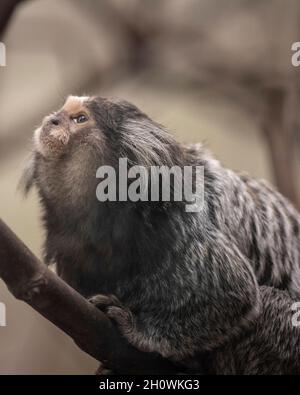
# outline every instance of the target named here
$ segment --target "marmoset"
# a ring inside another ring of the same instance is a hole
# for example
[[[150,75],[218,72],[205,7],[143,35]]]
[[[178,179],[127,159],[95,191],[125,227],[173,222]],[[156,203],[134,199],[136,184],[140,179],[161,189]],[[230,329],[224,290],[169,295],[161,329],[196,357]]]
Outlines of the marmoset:
[[[295,303],[286,291],[281,291],[274,287],[260,286],[259,288],[261,299],[261,310],[259,315],[252,326],[245,330],[238,336],[223,344],[224,345],[204,355],[198,355],[196,359],[202,361],[201,372],[205,374],[229,375],[267,375],[300,374],[300,323],[299,319],[300,315],[300,308],[299,303]]]
[[[70,96],[60,110],[45,118],[41,126],[35,131],[33,153],[24,174],[23,183],[26,191],[36,185],[43,210],[43,221],[46,229],[45,260],[47,264],[56,263],[58,274],[73,287],[107,312],[130,343],[140,350],[159,353],[165,357],[178,361],[222,347],[252,325],[259,315],[261,307],[260,284],[287,291],[292,298],[300,296],[300,215],[288,200],[263,181],[258,181],[224,168],[202,145],[186,145],[179,143],[161,126],[133,105],[123,100],[98,97],[78,97]],[[184,201],[113,201],[99,202],[96,196],[98,181],[95,174],[100,166],[112,166],[118,172],[118,158],[128,158],[129,165],[179,167],[204,166],[204,193],[203,206],[199,212],[186,212]]]

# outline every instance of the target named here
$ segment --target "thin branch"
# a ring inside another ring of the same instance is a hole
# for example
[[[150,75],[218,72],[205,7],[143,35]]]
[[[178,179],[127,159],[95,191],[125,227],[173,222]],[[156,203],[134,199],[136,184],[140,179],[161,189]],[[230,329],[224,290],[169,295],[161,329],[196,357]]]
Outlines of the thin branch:
[[[108,367],[119,374],[140,374],[144,373],[153,374],[159,373],[163,374],[174,373],[175,369],[173,365],[156,354],[143,353],[135,349],[122,337],[114,324],[101,312],[41,263],[8,227],[0,219],[0,276],[4,281],[11,292],[15,297],[24,301],[71,337],[79,347],[97,360],[105,362]]]
[[[2,37],[9,22],[14,12],[17,5],[18,5],[25,0],[1,0],[0,5],[0,38]]]
[[[289,102],[290,98],[290,93],[287,87],[270,87],[265,89],[266,111],[264,129],[270,152],[273,166],[275,179],[280,192],[291,200],[299,210],[300,204],[297,187],[297,175],[295,159],[295,153],[294,149],[296,142],[293,133],[293,127],[292,123],[294,119],[292,112],[294,105]]]

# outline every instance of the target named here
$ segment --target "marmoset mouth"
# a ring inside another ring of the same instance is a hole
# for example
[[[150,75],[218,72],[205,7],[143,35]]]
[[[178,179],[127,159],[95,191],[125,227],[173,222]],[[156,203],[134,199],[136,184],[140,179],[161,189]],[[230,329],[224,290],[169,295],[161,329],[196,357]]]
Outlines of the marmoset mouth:
[[[46,125],[36,130],[34,136],[35,146],[36,150],[44,156],[54,156],[56,157],[62,155],[65,151],[67,147],[69,141],[70,133],[68,128],[61,127],[51,127],[48,123]]]

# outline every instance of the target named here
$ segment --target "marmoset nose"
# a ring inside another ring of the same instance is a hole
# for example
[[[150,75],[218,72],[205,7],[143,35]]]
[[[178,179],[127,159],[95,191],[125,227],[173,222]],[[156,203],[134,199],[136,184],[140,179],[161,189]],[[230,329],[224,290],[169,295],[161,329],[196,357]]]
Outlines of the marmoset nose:
[[[60,121],[58,117],[56,116],[52,116],[49,120],[49,122],[51,125],[58,126],[60,123]]]

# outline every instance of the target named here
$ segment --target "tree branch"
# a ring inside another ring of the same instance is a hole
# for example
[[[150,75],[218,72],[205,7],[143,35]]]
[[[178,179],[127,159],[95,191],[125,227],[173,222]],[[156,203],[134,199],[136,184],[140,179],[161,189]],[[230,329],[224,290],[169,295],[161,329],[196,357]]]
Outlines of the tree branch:
[[[176,372],[175,367],[168,361],[163,359],[157,354],[143,353],[130,346],[121,335],[114,324],[101,312],[41,263],[8,227],[0,219],[0,275],[14,296],[24,301],[71,337],[79,347],[97,360],[105,362],[108,367],[119,374],[154,374],[158,373],[165,374]]]
[[[16,6],[20,3],[24,1],[25,0],[1,0],[0,5],[0,38],[2,37],[9,22],[15,10]]]
[[[294,149],[296,142],[293,133],[293,126],[294,116],[293,112],[295,107],[289,103],[289,91],[287,87],[270,87],[265,89],[266,108],[266,112],[264,130],[270,151],[276,183],[280,192],[292,201],[298,210],[300,210],[300,202],[297,187],[297,173],[295,160]]]

